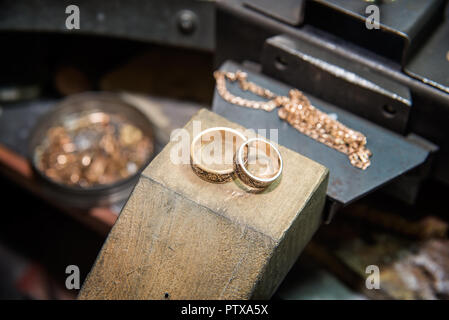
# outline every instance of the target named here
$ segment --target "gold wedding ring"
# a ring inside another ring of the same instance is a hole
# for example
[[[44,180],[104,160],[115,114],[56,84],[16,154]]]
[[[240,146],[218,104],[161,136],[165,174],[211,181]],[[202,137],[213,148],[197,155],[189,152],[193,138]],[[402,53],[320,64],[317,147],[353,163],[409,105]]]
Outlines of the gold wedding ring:
[[[234,170],[233,158],[238,149],[247,139],[243,134],[233,129],[225,127],[213,127],[205,130],[199,133],[193,140],[191,144],[190,153],[191,166],[194,172],[201,178],[209,182],[222,183],[231,181]]]
[[[265,188],[278,179],[282,173],[283,167],[283,163],[281,155],[278,149],[270,142],[261,138],[254,138],[244,142],[240,147],[235,155],[234,166],[235,172],[241,181],[247,185],[256,188]]]

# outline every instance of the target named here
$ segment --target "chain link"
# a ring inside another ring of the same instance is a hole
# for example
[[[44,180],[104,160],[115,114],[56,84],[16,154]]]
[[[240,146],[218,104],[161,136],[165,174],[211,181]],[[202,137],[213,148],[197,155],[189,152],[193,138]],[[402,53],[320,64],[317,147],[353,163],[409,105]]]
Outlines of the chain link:
[[[347,155],[350,161],[353,166],[364,170],[370,166],[370,157],[372,154],[366,147],[366,137],[361,133],[349,128],[313,106],[308,99],[301,91],[295,89],[289,90],[289,96],[279,96],[267,89],[247,80],[247,73],[240,71],[234,72],[219,71],[215,71],[214,76],[216,80],[218,93],[228,102],[244,107],[255,109],[261,109],[269,112],[279,107],[278,114],[280,118],[286,121],[296,129],[302,133],[323,144]],[[233,82],[237,82],[242,90],[251,92],[263,98],[268,99],[267,101],[248,100],[234,95],[227,90],[226,85],[226,80]]]

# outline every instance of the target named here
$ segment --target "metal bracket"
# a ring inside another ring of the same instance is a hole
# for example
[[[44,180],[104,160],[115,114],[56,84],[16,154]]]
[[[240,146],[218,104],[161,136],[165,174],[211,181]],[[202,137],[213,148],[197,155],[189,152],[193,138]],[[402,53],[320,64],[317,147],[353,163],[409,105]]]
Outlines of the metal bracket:
[[[307,1],[305,9],[305,23],[327,31],[379,54],[387,57],[404,65],[407,57],[414,52],[432,30],[442,19],[443,6],[446,0],[394,0],[373,1],[349,0],[316,0],[314,1]],[[366,28],[366,19],[368,15],[365,11],[369,5],[376,5],[380,12],[380,30]]]
[[[267,38],[262,55],[263,73],[291,84],[301,90],[305,90],[317,97],[337,105],[392,130],[401,133],[405,131],[412,103],[410,91],[407,87],[396,82],[357,62],[339,55],[335,46],[322,46],[302,39],[298,39],[285,35]],[[336,91],[330,88],[339,88]]]
[[[211,51],[215,49],[215,1],[183,0],[159,1],[117,0],[112,3],[107,3],[102,0],[80,0],[76,1],[66,0],[53,1],[49,0],[6,0],[0,2],[0,30],[13,31],[52,32],[72,34],[89,34],[110,36],[143,41],[148,41],[165,44]],[[80,30],[68,30],[65,25],[65,21],[68,16],[65,12],[67,5],[76,4],[80,9]]]
[[[405,67],[405,72],[409,75],[425,83],[435,87],[449,94],[449,18],[446,17],[445,21],[438,28],[425,44],[421,50],[417,53]]]

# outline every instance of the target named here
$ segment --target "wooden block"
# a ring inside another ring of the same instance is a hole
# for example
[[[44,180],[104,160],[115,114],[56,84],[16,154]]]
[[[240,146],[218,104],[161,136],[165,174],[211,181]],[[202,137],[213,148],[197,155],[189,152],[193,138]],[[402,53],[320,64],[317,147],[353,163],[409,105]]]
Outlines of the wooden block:
[[[284,147],[279,148],[284,160],[284,171],[280,182],[258,194],[246,192],[237,181],[221,184],[214,184],[202,180],[195,175],[188,164],[175,165],[170,160],[170,150],[175,142],[170,142],[143,172],[140,179],[103,247],[93,268],[87,278],[79,295],[80,299],[259,299],[270,298],[320,224],[328,180],[328,170],[323,166]],[[203,108],[185,127],[191,133],[193,129],[193,120],[199,120],[203,130],[209,127],[224,126],[239,129],[243,128]]]

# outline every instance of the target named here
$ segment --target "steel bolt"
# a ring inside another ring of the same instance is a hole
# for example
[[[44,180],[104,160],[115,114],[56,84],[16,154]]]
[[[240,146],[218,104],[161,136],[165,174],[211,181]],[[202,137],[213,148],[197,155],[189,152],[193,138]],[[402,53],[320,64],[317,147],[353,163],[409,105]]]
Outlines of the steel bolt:
[[[177,22],[179,30],[184,34],[190,34],[194,32],[196,28],[197,22],[197,17],[195,13],[189,10],[183,10],[178,13],[177,18]]]

